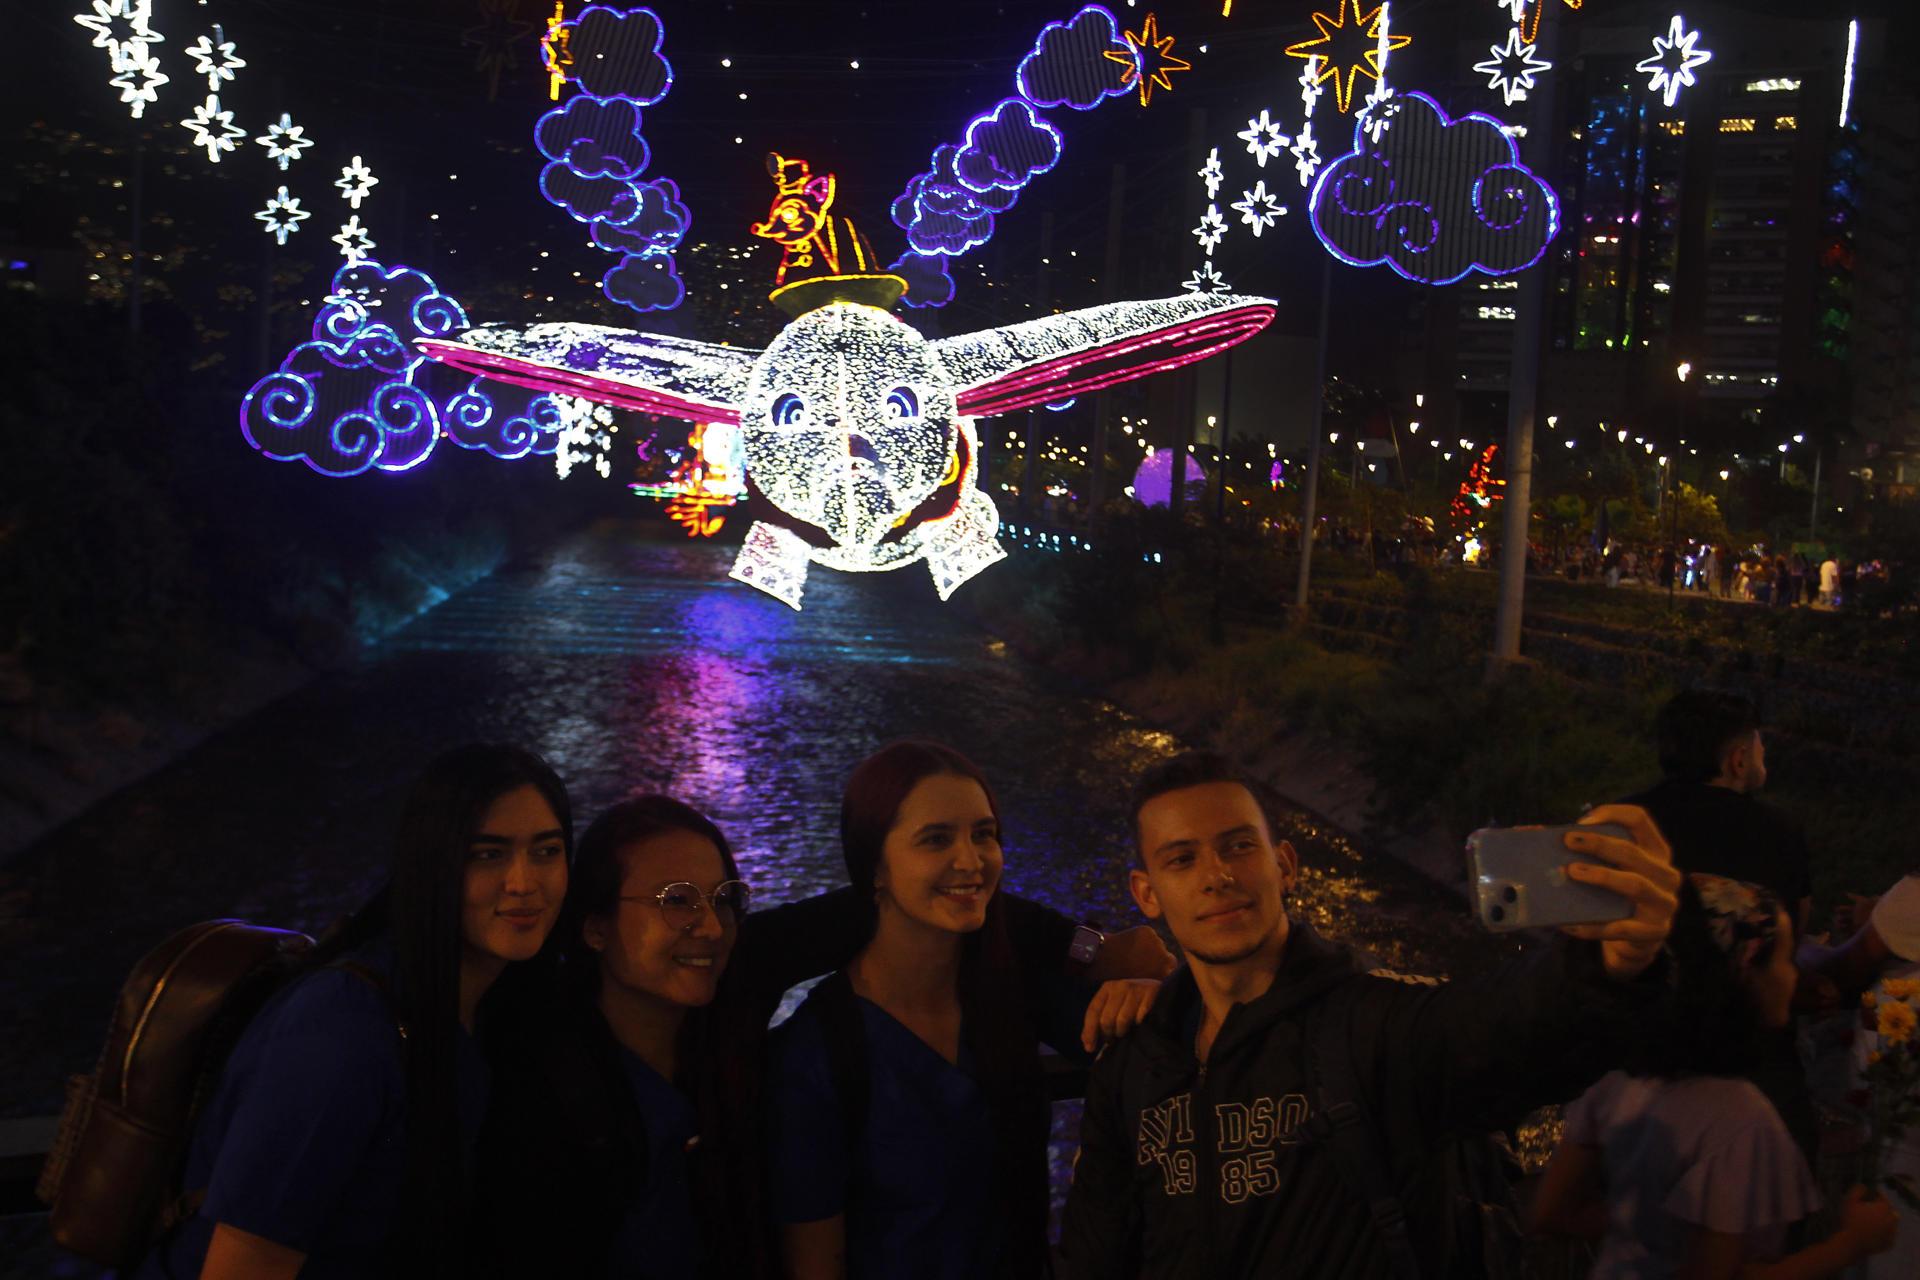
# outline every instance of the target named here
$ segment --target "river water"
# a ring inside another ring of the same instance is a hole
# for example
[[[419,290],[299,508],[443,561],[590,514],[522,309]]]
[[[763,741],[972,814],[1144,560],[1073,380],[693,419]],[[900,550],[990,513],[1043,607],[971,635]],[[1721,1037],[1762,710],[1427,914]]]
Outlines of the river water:
[[[813,571],[802,613],[726,578],[730,549],[609,528],[583,534],[534,560],[512,564],[399,630],[349,671],[325,678],[219,734],[155,775],[117,794],[0,868],[0,1006],[10,1011],[0,1046],[0,1118],[56,1113],[66,1076],[90,1069],[117,987],[134,961],[173,929],[226,915],[317,932],[376,887],[401,796],[419,765],[441,749],[469,740],[519,741],[549,757],[569,784],[580,820],[635,791],[666,790],[708,811],[735,842],[744,875],[770,905],[844,882],[837,842],[838,793],[848,769],[876,746],[905,735],[938,737],[982,764],[993,781],[1005,816],[1007,889],[1114,928],[1138,922],[1123,882],[1130,858],[1124,792],[1140,769],[1184,745],[983,633],[938,600],[918,567],[884,575]],[[1305,873],[1295,910],[1329,932],[1367,944],[1397,968],[1434,973],[1475,965],[1499,951],[1443,892],[1388,858],[1370,856],[1337,831],[1268,797],[1279,831],[1300,850]]]

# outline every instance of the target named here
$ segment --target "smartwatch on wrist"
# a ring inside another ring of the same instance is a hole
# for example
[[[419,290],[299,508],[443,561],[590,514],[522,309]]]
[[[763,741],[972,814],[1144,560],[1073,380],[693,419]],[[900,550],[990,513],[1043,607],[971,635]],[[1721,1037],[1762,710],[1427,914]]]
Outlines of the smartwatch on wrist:
[[[1075,929],[1068,951],[1068,964],[1075,972],[1084,973],[1089,969],[1097,957],[1105,939],[1105,935],[1091,924],[1083,923]]]

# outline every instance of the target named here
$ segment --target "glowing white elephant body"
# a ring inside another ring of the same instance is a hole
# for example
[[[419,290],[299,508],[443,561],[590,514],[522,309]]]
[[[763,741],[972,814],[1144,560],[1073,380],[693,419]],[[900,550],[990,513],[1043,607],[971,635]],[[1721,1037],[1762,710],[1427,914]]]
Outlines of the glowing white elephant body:
[[[753,523],[731,574],[799,608],[808,563],[846,570],[884,570],[926,559],[940,598],[1004,555],[995,538],[998,510],[978,484],[978,447],[972,419],[1055,401],[1212,354],[1258,331],[1274,314],[1268,299],[1193,295],[1158,301],[1117,303],[931,342],[902,320],[875,307],[839,301],[799,315],[763,352],[594,326],[561,324],[482,329],[418,344],[430,357],[495,379],[654,413],[741,426]]]

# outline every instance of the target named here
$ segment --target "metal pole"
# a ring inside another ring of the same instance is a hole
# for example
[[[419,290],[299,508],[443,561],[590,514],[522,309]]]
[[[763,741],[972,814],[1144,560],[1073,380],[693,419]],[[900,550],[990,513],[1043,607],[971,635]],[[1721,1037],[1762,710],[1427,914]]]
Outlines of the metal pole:
[[[1230,347],[1224,357],[1222,400],[1217,428],[1217,449],[1218,483],[1216,494],[1216,521],[1224,526],[1226,519],[1227,447],[1234,352]]]
[[[140,334],[142,327],[143,277],[142,269],[143,249],[143,165],[144,137],[136,135],[134,145],[130,187],[131,237],[130,273],[128,288],[128,316],[130,333]]]
[[[1106,249],[1102,285],[1103,301],[1111,302],[1119,299],[1119,277],[1124,228],[1125,164],[1115,164],[1111,172]],[[1092,531],[1097,523],[1106,498],[1106,470],[1112,408],[1111,388],[1102,388],[1095,394],[1094,407],[1095,420],[1088,529]]]
[[[1507,475],[1505,482],[1500,587],[1490,679],[1498,675],[1501,665],[1519,659],[1530,520],[1533,439],[1542,331],[1546,324],[1545,277],[1552,268],[1552,254],[1519,275],[1509,407]],[[1530,99],[1527,146],[1534,171],[1550,181],[1555,80],[1543,77],[1543,85]],[[1548,7],[1539,44],[1541,58],[1553,60],[1557,41],[1557,6]]]
[[[1816,536],[1818,507],[1818,495],[1820,486],[1823,451],[1816,448],[1816,463],[1813,478],[1812,502],[1810,511],[1808,540],[1812,542]]]
[[[1331,290],[1331,272],[1332,256],[1323,255],[1315,375],[1312,391],[1307,476],[1303,491],[1299,541],[1300,553],[1293,622],[1301,626],[1306,623],[1317,500],[1317,479],[1321,460],[1322,418]]]

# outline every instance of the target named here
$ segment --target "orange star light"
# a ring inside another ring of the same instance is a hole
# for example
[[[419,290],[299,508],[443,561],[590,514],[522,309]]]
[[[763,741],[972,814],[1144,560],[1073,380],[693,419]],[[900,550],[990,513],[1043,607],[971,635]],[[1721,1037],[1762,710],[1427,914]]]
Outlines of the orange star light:
[[[1360,9],[1360,0],[1342,0],[1334,19],[1316,11],[1311,16],[1321,33],[1319,38],[1290,45],[1285,51],[1286,55],[1320,60],[1316,84],[1333,78],[1338,109],[1344,114],[1350,110],[1354,82],[1358,74],[1364,74],[1377,81],[1379,77],[1379,42],[1384,3],[1363,14]],[[1410,44],[1411,36],[1390,32],[1386,44],[1389,51]],[[1350,12],[1353,18],[1351,27],[1345,22]],[[1359,60],[1350,55],[1356,52],[1362,54]]]
[[[1150,104],[1153,85],[1171,91],[1173,87],[1168,72],[1191,69],[1190,63],[1172,56],[1169,52],[1176,39],[1171,36],[1161,38],[1158,33],[1155,14],[1148,13],[1140,33],[1124,32],[1129,49],[1125,54],[1111,49],[1103,51],[1106,58],[1126,66],[1128,70],[1123,80],[1123,88],[1138,81],[1141,105]]]
[[[1524,21],[1523,39],[1525,43],[1536,43],[1542,15],[1545,4],[1542,0],[1527,0]],[[1584,0],[1563,0],[1569,10],[1578,10],[1582,8]]]
[[[548,70],[550,98],[557,101],[560,95],[560,88],[568,79],[567,72],[573,61],[569,49],[570,29],[560,25],[565,21],[564,0],[555,0],[554,12],[541,43],[542,62]]]

